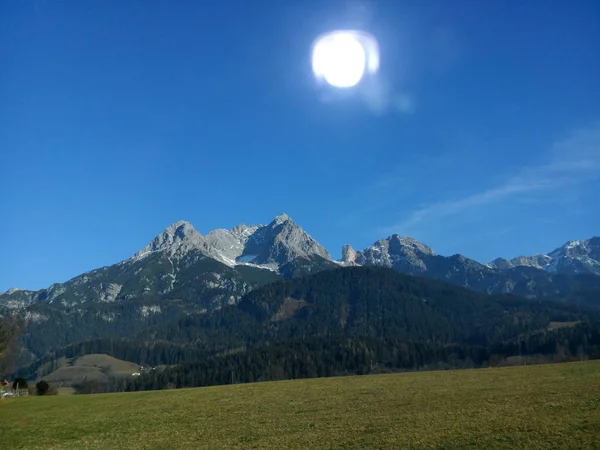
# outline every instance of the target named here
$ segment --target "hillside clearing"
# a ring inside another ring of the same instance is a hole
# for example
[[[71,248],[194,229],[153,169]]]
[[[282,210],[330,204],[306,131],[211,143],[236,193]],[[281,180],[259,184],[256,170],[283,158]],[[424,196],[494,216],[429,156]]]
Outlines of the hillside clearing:
[[[155,448],[441,448],[588,448],[600,445],[600,360],[563,364],[456,371],[427,372],[275,382],[176,390],[80,396],[19,398],[0,401],[0,412],[5,418],[0,435],[0,448]]]
[[[75,358],[61,358],[57,360],[58,369],[42,376],[38,375],[38,379],[42,379],[60,388],[69,388],[83,382],[84,380],[106,382],[110,376],[129,376],[140,371],[140,366],[130,362],[121,360],[105,354],[90,354]],[[43,365],[42,370],[47,369]]]
[[[565,322],[551,321],[549,324],[548,329],[551,330],[562,328],[566,328],[578,326],[577,325],[581,322],[577,321],[569,321]]]

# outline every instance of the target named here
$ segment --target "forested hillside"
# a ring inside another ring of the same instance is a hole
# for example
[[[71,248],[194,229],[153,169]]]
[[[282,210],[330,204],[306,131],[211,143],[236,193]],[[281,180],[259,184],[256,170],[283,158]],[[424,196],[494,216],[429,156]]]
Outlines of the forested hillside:
[[[526,299],[513,296],[490,296],[433,280],[403,275],[393,270],[373,267],[349,267],[268,284],[245,295],[237,305],[230,305],[212,313],[194,314],[143,331],[128,339],[95,339],[63,348],[20,373],[32,375],[43,363],[50,370],[55,359],[61,356],[73,357],[88,353],[103,353],[149,366],[179,365],[164,371],[152,371],[129,383],[121,379],[113,389],[162,388],[168,386],[193,386],[226,382],[364,373],[374,370],[411,370],[435,367],[466,367],[481,366],[513,355],[538,353],[554,354],[577,355],[579,345],[587,357],[595,357],[600,310],[565,303]],[[570,326],[552,331],[553,324],[566,324]]]

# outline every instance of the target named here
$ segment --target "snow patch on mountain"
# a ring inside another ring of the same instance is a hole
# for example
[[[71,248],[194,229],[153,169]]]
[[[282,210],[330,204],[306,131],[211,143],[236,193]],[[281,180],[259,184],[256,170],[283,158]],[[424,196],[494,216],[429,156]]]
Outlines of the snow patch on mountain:
[[[591,274],[600,275],[600,237],[594,237],[587,240],[572,240],[567,242],[562,246],[554,250],[548,254],[538,254],[531,256],[521,256],[508,260],[502,258],[498,258],[489,264],[490,267],[503,270],[521,266],[528,266],[538,268],[552,274],[577,275],[578,274]]]
[[[300,227],[286,214],[281,214],[266,225],[249,225],[241,224],[231,229],[216,229],[203,236],[188,222],[180,221],[170,226],[132,257],[131,261],[138,261],[155,252],[164,252],[168,257],[178,259],[192,251],[196,251],[217,260],[230,267],[238,265],[250,265],[276,271],[282,266],[293,262],[298,258],[310,259],[316,256],[331,260],[329,253]]]
[[[373,265],[400,269],[401,265],[404,268],[410,268],[409,273],[418,272],[424,272],[427,268],[425,258],[436,255],[431,248],[412,238],[400,236],[395,234],[384,239],[380,240],[363,250],[353,254],[347,246],[342,249],[342,253],[346,255],[346,260],[355,262],[360,265]]]

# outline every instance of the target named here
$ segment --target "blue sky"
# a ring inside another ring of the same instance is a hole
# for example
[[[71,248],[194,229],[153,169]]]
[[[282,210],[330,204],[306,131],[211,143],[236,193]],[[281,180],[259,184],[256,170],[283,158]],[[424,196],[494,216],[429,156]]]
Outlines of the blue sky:
[[[568,240],[599,236],[600,138],[600,2],[596,1],[368,1],[226,1],[220,2],[4,0],[0,6],[0,291],[11,287],[40,288],[129,257],[172,222],[190,220],[201,233],[238,224],[264,223],[285,211],[337,257],[344,242],[361,249],[393,233],[415,237],[444,255],[459,253],[480,260],[550,251]],[[317,86],[310,70],[310,49],[314,38],[324,31],[348,28],[367,30],[379,40],[381,64],[375,85],[361,85],[340,95]]]

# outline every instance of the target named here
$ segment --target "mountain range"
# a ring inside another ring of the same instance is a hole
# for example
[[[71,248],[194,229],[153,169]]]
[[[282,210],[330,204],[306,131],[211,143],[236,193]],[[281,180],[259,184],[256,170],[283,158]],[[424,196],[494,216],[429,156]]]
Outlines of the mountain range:
[[[168,227],[129,259],[79,275],[64,283],[56,283],[46,289],[35,291],[12,289],[0,295],[0,310],[21,316],[27,325],[23,340],[34,358],[54,348],[87,339],[109,336],[126,336],[149,327],[169,323],[181,316],[213,311],[238,302],[242,297],[258,287],[278,280],[295,278],[327,270],[350,266],[373,266],[393,269],[404,274],[434,279],[488,294],[513,294],[530,298],[552,297],[556,299],[600,305],[596,295],[579,294],[600,289],[600,237],[569,242],[548,254],[497,260],[484,264],[460,255],[446,256],[436,255],[430,247],[411,238],[394,235],[379,240],[365,249],[356,252],[349,244],[342,247],[342,260],[334,260],[329,252],[287,215],[282,213],[266,225],[239,225],[231,229],[216,229],[203,236],[189,222],[179,221]]]
[[[341,266],[378,266],[392,268],[405,274],[433,278],[487,293],[510,293],[530,297],[557,295],[567,292],[580,283],[596,286],[595,276],[600,276],[600,237],[570,241],[549,253],[530,256],[519,256],[509,260],[498,258],[486,264],[459,255],[447,256],[436,255],[430,247],[411,238],[394,235],[379,240],[363,250],[357,252],[349,245],[343,245],[341,261],[333,260],[329,252],[285,214],[281,214],[266,225],[239,225],[231,229],[216,229],[203,236],[189,222],[179,221],[168,227],[145,247],[126,260],[114,265],[86,272],[64,283],[54,284],[46,289],[31,291],[13,288],[0,295],[0,306],[12,309],[21,309],[38,302],[59,303],[64,306],[92,302],[109,302],[171,293],[186,288],[214,290],[212,302],[207,307],[235,301],[236,295],[246,293],[257,279],[271,281],[280,277],[289,278]]]

